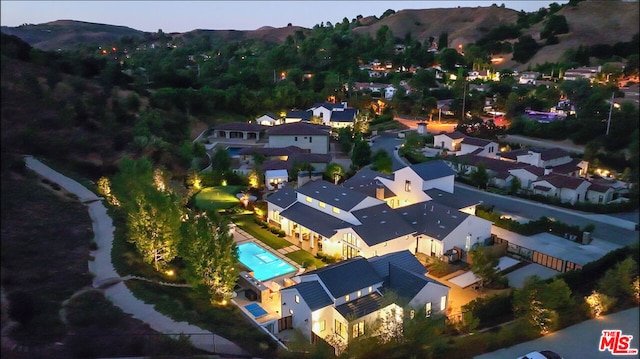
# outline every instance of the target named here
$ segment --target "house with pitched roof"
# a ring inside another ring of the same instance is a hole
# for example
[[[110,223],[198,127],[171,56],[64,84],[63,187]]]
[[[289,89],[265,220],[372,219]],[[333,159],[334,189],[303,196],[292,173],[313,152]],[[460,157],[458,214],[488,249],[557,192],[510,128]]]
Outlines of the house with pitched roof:
[[[446,312],[449,287],[435,280],[428,278],[424,266],[407,250],[369,258],[357,257],[312,271],[293,278],[295,284],[281,289],[280,294],[282,315],[291,326],[300,330],[307,339],[313,343],[319,338],[331,344],[338,354],[353,340],[364,335],[378,336],[377,328],[382,320],[391,320],[401,325],[405,319],[407,312],[424,309],[427,315]],[[409,304],[404,308],[385,299],[385,295],[392,292]]]
[[[458,131],[456,131],[449,133],[443,132],[434,136],[434,147],[444,149],[451,152],[455,152],[458,156],[470,153],[485,157],[495,157],[498,152],[498,143],[488,140],[469,136]]]
[[[329,144],[330,128],[322,125],[318,125],[306,122],[296,122],[294,123],[287,123],[282,125],[270,127],[267,131],[268,143],[266,147],[275,148],[282,148],[290,146],[295,146],[307,150],[312,153],[329,154]]]
[[[569,202],[573,204],[586,200],[587,196],[587,190],[591,184],[590,182],[581,178],[557,174],[551,173],[551,174],[544,176],[531,184],[531,188],[534,194],[538,194],[548,197],[556,198],[563,202]]]
[[[284,120],[275,115],[270,113],[267,113],[257,118],[255,121],[257,124],[265,126],[273,126],[282,124]]]
[[[432,210],[423,217],[409,218],[402,209],[415,204],[431,203],[431,198],[425,191],[437,190],[443,193],[453,193],[454,172],[442,161],[434,161],[404,168],[395,172],[393,176],[384,176],[369,170],[340,186],[321,180],[307,182],[295,190],[279,191],[267,197],[268,211],[268,222],[279,227],[287,234],[287,239],[314,254],[319,253],[344,259],[362,256],[366,258],[402,250],[419,251],[419,234],[434,240],[441,243],[428,246],[429,253],[439,256],[456,246],[463,248],[469,234],[483,241],[490,236],[491,223],[480,218],[467,220],[469,213],[461,212],[459,208],[438,204],[430,206]],[[425,232],[425,223],[438,228],[436,232]],[[460,206],[468,209],[478,204],[467,202]]]
[[[554,172],[568,175],[585,176],[588,168],[588,162],[578,159],[573,159],[567,151],[559,148],[546,148],[542,149],[536,148],[529,148],[516,150],[500,153],[500,159],[507,161],[530,164],[530,165],[542,168],[552,168]]]
[[[308,111],[312,112],[313,117],[320,119],[324,125],[335,129],[347,127],[352,127],[358,113],[357,109],[348,107],[347,102],[335,103],[326,102],[324,103],[315,103]]]

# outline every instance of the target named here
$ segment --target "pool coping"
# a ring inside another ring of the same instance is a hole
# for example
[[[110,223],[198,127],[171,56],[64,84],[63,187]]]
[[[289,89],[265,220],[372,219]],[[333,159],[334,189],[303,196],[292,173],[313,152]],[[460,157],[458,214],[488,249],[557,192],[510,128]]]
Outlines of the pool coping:
[[[236,241],[236,246],[243,244],[252,242],[258,245],[264,249],[268,251],[280,259],[284,261],[293,267],[294,271],[274,277],[264,280],[260,280],[263,282],[273,281],[277,279],[281,279],[285,277],[291,277],[299,274],[301,269],[304,269],[298,263],[285,256],[281,253],[270,246],[259,240],[255,238],[250,238],[242,240]],[[242,264],[246,267],[245,263],[239,262]]]

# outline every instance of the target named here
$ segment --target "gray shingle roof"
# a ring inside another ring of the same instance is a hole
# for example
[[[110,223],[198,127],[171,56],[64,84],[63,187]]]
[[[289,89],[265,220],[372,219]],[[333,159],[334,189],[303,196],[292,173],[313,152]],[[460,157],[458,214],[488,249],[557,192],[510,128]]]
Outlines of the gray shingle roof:
[[[304,121],[308,121],[312,118],[313,114],[312,111],[304,110],[290,110],[292,111],[287,111],[286,116],[286,118],[299,118],[303,120]]]
[[[491,143],[492,141],[484,139],[472,137],[467,136],[463,139],[462,144],[466,144],[475,146],[484,147]]]
[[[427,272],[426,268],[423,266],[411,252],[407,250],[394,252],[379,256],[372,257],[368,259],[369,262],[377,273],[383,278],[389,277],[389,269],[390,265],[394,265],[404,269],[424,276]]]
[[[262,131],[271,127],[257,124],[242,122],[235,122],[222,124],[216,126],[212,126],[212,129],[218,130],[233,131],[258,131],[256,132]]]
[[[351,212],[362,224],[351,228],[365,241],[368,246],[371,246],[385,242],[389,240],[403,236],[407,236],[415,232],[414,228],[409,224],[398,214],[385,203],[378,205]],[[413,241],[413,238],[408,239]]]
[[[333,304],[333,300],[329,297],[325,290],[322,286],[318,281],[309,281],[305,282],[302,282],[290,287],[285,289],[297,289],[301,296],[312,311],[328,306]]]
[[[298,192],[303,195],[308,196],[317,200],[345,211],[350,211],[357,205],[368,198],[365,194],[340,186],[335,185],[329,182],[322,180],[309,182],[298,188]]]
[[[378,293],[375,292],[357,299],[346,303],[336,307],[336,309],[343,317],[348,318],[353,318],[357,319],[372,313],[384,307],[384,298]]]
[[[284,187],[275,192],[268,196],[265,200],[270,203],[272,203],[284,209],[290,206],[296,202],[297,198],[296,191],[292,188],[288,187]]]
[[[366,168],[359,171],[353,176],[345,181],[342,186],[362,193],[371,197],[376,197],[376,189],[378,186],[383,184],[379,181],[375,178],[380,177],[390,179],[392,179],[392,176],[382,174],[367,168]],[[395,193],[385,186],[383,186],[384,190],[384,198],[395,197]]]
[[[447,236],[465,220],[469,215],[458,210],[438,203],[434,201],[429,201],[395,209],[400,214],[410,223],[418,234],[424,234],[433,238],[442,240]]]
[[[324,284],[334,298],[339,298],[355,291],[382,283],[383,279],[378,275],[366,259],[360,257],[356,257],[351,259],[334,264],[329,265],[319,269],[305,273],[301,276],[311,275],[316,274]]]
[[[446,192],[439,189],[434,188],[424,191],[424,192],[436,202],[453,208],[460,209],[479,204],[481,202],[455,192],[453,193]]]
[[[410,271],[391,263],[389,272],[390,274],[387,283],[387,288],[391,290],[400,297],[411,301],[427,284],[433,283],[447,287],[449,287],[437,281],[431,279],[422,274],[420,274]]]
[[[280,216],[286,218],[326,237],[332,237],[338,229],[351,227],[353,225],[302,203],[297,202],[292,205],[280,213]],[[267,200],[270,202],[270,196]]]
[[[352,108],[348,108],[341,111],[333,111],[331,114],[331,119],[329,119],[333,122],[352,122],[354,121],[356,116],[357,110]]]
[[[456,172],[451,168],[442,160],[437,160],[435,161],[430,161],[410,166],[410,168],[420,176],[424,180],[429,180],[455,175]]]

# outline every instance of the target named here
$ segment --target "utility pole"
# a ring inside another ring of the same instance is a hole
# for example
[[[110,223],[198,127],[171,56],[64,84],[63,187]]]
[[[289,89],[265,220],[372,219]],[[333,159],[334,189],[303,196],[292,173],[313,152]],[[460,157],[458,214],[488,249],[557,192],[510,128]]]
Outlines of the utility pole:
[[[466,95],[466,82],[467,81],[463,82],[463,98],[462,115],[462,122],[466,121],[465,120],[465,113]]]
[[[606,131],[606,135],[609,135],[611,119],[613,106],[614,106],[614,96],[615,92],[613,92],[611,96],[610,105],[610,109],[608,117],[607,127]]]

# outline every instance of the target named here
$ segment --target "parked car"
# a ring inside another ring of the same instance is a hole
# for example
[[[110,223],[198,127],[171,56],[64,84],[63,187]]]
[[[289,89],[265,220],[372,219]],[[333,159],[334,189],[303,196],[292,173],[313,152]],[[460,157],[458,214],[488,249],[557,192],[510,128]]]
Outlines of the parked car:
[[[539,351],[534,351],[527,354],[523,356],[518,357],[517,359],[563,359],[560,355],[552,351],[548,350],[543,350]]]

